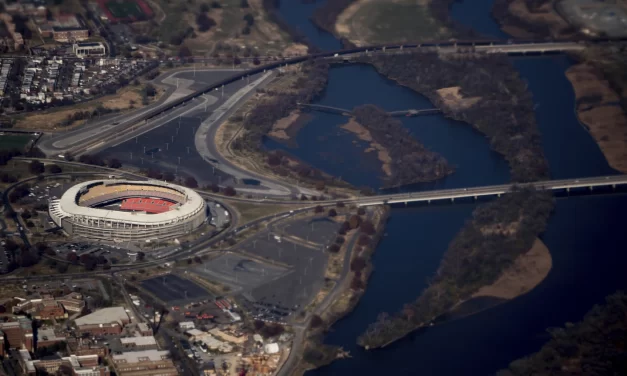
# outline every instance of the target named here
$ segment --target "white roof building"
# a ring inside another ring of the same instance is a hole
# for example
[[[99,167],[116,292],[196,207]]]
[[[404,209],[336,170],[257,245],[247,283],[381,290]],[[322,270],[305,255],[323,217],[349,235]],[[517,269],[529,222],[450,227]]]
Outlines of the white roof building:
[[[108,324],[113,323],[117,323],[122,326],[131,321],[127,313],[123,307],[110,307],[101,309],[90,314],[79,318],[75,320],[76,326],[91,325]]]
[[[264,347],[264,351],[269,354],[274,354],[279,352],[279,345],[276,343],[269,343],[271,344],[266,344]]]
[[[179,328],[185,330],[190,329],[194,329],[195,327],[195,326],[194,322],[190,321],[187,321],[183,322],[179,322]]]

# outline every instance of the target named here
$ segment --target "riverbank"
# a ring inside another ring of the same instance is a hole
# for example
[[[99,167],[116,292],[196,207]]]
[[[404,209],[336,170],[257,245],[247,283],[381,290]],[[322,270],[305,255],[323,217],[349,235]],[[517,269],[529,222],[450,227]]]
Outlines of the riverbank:
[[[307,103],[315,99],[325,89],[329,67],[326,62],[316,61],[301,64],[303,66],[286,68],[275,80],[263,89],[259,90],[249,99],[226,121],[221,124],[216,132],[214,142],[219,153],[239,167],[262,175],[289,182],[295,185],[306,186],[317,189],[320,193],[338,197],[349,197],[357,193],[350,185],[310,165],[290,154],[281,150],[267,150],[263,145],[264,137],[282,138],[286,141],[291,141],[291,137],[298,131],[299,125],[306,123],[309,115],[301,113],[298,109],[298,102]]]
[[[341,348],[323,344],[324,336],[336,322],[352,312],[365,292],[367,282],[373,270],[371,258],[379,242],[385,231],[385,226],[390,214],[390,208],[386,206],[378,206],[371,209],[371,213],[366,219],[371,225],[356,228],[351,243],[346,245],[352,248],[346,251],[348,259],[344,259],[345,269],[343,278],[337,283],[332,292],[315,307],[305,335],[305,343],[303,355],[299,362],[291,369],[290,375],[301,375],[306,371],[322,367],[338,359],[351,356]]]
[[[610,166],[619,171],[627,174],[627,116],[620,104],[622,99],[612,88],[601,72],[592,65],[584,62],[570,67],[566,72],[566,76],[572,84],[576,97],[576,110],[579,120],[584,124],[599,146]]]

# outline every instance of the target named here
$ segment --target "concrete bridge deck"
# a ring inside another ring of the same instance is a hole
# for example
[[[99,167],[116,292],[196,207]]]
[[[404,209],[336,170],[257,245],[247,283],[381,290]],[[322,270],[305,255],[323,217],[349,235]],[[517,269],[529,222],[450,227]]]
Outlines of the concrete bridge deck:
[[[517,187],[533,187],[539,190],[562,191],[570,191],[571,189],[582,188],[594,189],[596,187],[606,187],[627,186],[627,175],[616,175],[610,176],[574,179],[554,180],[523,184],[509,184],[479,187],[440,190],[383,195],[362,198],[346,202],[353,202],[360,206],[400,203],[421,202],[428,202],[442,200],[452,200],[464,198],[475,198],[487,196],[499,196],[510,192]]]
[[[336,107],[316,104],[312,104],[298,103],[298,106],[302,108],[307,108],[312,110],[317,111],[332,113],[338,114],[346,116],[353,116],[352,110]],[[394,117],[405,116],[414,116],[429,115],[441,113],[441,110],[437,108],[432,108],[428,109],[414,109],[394,111],[388,112],[389,115]]]

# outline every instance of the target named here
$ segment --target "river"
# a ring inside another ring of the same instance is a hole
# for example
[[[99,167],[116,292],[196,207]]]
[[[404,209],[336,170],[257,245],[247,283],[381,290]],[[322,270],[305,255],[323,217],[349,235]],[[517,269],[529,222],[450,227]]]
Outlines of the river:
[[[547,278],[531,292],[512,301],[472,316],[439,325],[419,334],[413,334],[385,349],[367,352],[355,345],[356,337],[383,311],[394,312],[417,296],[429,277],[433,275],[450,241],[470,216],[475,204],[464,204],[393,208],[385,236],[378,246],[373,259],[375,269],[363,298],[353,312],[334,326],[324,341],[350,350],[352,358],[337,361],[307,375],[375,375],[392,372],[405,375],[482,375],[493,374],[514,360],[538,350],[549,339],[546,328],[582,319],[586,312],[614,291],[627,288],[623,268],[627,255],[623,250],[627,235],[623,229],[622,218],[627,208],[627,194],[608,194],[559,198],[543,239],[553,257],[553,267]],[[563,72],[573,63],[565,55],[512,58],[512,62],[527,81],[534,98],[536,118],[553,178],[614,174],[597,145],[578,121],[574,112],[574,93]],[[469,126],[438,116],[402,119],[411,132],[430,148],[442,154],[457,167],[456,174],[434,185],[445,187],[484,185],[506,181],[509,177],[507,166],[501,157],[490,151],[487,141]],[[298,149],[267,141],[265,146],[286,148],[304,160],[358,185],[381,186],[380,174],[363,161],[363,147],[354,146],[355,138],[336,128],[347,119],[334,115],[316,113],[295,139]],[[365,103],[374,103],[386,109],[426,108],[431,105],[426,99],[381,77],[371,68],[360,66],[345,66],[331,69],[328,88],[318,103],[346,108]],[[497,37],[500,30],[488,14],[492,1],[466,1],[453,4],[453,16],[462,24],[472,26],[481,33]],[[288,8],[282,8],[289,22],[307,20],[307,16],[291,17]],[[289,9],[299,8],[300,1],[292,0]],[[307,34],[310,40],[316,44],[317,34]],[[306,6],[309,12],[321,3]],[[428,189],[423,186],[411,189]]]

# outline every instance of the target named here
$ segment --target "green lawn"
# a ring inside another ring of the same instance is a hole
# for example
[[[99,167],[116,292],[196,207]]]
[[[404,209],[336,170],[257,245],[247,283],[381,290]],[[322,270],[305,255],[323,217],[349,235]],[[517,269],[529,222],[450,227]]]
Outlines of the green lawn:
[[[0,150],[9,150],[18,149],[23,151],[26,145],[35,137],[29,134],[14,134],[7,133],[0,135]]]
[[[368,35],[368,41],[372,43],[410,42],[423,40],[444,39],[449,38],[451,34],[440,22],[433,18],[427,6],[418,6],[412,3],[372,2],[364,5],[353,17],[353,25],[358,27],[363,34]]]

